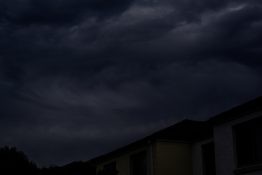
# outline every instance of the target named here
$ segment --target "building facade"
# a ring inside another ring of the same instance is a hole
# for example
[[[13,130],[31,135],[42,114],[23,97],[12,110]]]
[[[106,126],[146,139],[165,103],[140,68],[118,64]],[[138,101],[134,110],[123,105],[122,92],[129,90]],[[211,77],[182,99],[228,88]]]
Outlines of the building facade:
[[[262,175],[262,96],[256,99],[234,108],[211,118],[207,121],[212,128],[213,132],[212,137],[193,144],[193,169],[194,175]]]
[[[90,161],[96,165],[97,175],[243,175],[262,175],[262,97],[258,98],[213,117],[206,121],[197,121],[185,120],[172,126],[155,133],[143,139]]]
[[[157,141],[154,143],[149,143],[147,146],[138,148],[133,150],[130,150],[120,155],[116,155],[102,161],[97,161],[97,174],[106,174],[129,175],[150,175],[152,174],[159,175],[163,174],[168,175],[178,174],[185,175],[192,175],[191,154],[191,149],[190,144],[184,143],[174,143],[166,141]]]

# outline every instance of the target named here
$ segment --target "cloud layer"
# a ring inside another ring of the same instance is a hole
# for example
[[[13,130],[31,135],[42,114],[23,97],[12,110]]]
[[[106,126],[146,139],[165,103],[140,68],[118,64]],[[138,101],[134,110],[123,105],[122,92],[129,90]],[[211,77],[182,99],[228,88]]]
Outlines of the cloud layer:
[[[73,160],[85,160],[144,136],[158,129],[169,125],[184,118],[195,119],[204,119],[237,104],[261,95],[262,17],[262,3],[258,0],[171,0],[77,0],[14,0],[6,1],[0,0],[0,101],[1,105],[0,118],[0,145],[15,145],[26,151],[32,159],[43,165],[68,163]]]

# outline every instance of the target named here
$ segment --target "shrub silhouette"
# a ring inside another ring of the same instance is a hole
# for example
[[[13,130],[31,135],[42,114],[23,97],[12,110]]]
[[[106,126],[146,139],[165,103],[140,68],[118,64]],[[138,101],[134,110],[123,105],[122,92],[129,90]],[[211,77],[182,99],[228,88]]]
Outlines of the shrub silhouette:
[[[35,174],[37,171],[37,167],[35,164],[28,160],[27,156],[22,152],[17,150],[15,147],[10,148],[8,147],[2,147],[4,148],[0,148],[0,174],[11,174],[12,172],[16,172],[30,174]]]
[[[83,162],[79,161],[77,162],[73,162],[64,166],[58,167],[60,166],[55,166],[47,168],[45,168],[41,169],[40,174],[43,175],[96,175],[96,171],[95,166],[94,166],[87,162]]]
[[[27,157],[22,151],[18,151],[15,147],[2,147],[4,148],[0,148],[0,175],[6,175],[15,174],[36,175],[96,175],[96,171],[95,166],[87,162],[83,162],[81,161],[75,162],[62,166],[54,166],[52,167],[39,169],[33,162],[29,161]]]

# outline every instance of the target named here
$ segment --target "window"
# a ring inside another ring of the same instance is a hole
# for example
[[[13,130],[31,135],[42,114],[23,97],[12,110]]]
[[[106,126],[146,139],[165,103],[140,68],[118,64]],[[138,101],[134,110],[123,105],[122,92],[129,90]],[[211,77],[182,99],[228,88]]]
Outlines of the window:
[[[131,168],[131,175],[147,175],[147,168],[148,170],[147,163],[147,152],[145,151],[141,151],[143,152],[140,152],[131,156],[130,158]]]
[[[262,163],[262,117],[259,117],[259,118],[248,121],[235,126],[234,128],[235,134],[235,143],[237,158],[237,163],[238,167],[243,167],[251,165],[260,164]]]
[[[115,161],[110,163],[109,163],[103,166],[105,167],[103,169],[106,171],[112,171],[116,170],[116,162]]]
[[[210,143],[204,144],[202,146],[202,154],[203,170],[203,175],[214,175],[216,174],[215,163],[215,156],[214,143],[212,142],[208,142]]]
[[[98,173],[98,175],[117,175],[118,173],[117,169],[116,168],[116,162],[115,161],[110,163],[109,163],[105,165],[104,164],[103,170]]]

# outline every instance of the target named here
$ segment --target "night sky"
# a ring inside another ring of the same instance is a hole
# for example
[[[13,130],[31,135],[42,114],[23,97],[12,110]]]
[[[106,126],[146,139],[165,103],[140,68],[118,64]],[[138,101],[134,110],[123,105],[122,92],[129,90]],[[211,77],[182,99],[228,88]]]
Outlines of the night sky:
[[[124,145],[183,119],[203,120],[225,110],[261,95],[262,81],[262,0],[256,0],[0,0],[0,146],[16,146],[41,166],[55,164],[61,165],[76,160],[86,160]]]

